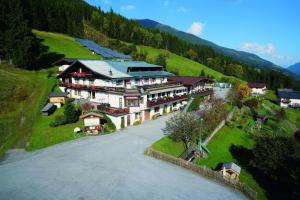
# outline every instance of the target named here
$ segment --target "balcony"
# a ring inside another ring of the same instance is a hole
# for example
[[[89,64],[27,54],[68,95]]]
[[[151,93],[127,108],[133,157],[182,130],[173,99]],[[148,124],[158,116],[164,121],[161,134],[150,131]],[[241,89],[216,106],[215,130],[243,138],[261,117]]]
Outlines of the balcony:
[[[113,87],[101,86],[89,85],[83,84],[65,83],[61,82],[59,85],[63,87],[66,87],[72,89],[84,89],[94,91],[101,91],[103,92],[108,91],[121,92],[125,92],[125,88],[119,87]]]
[[[149,101],[147,102],[147,106],[150,107],[159,105],[169,103],[180,100],[184,100],[188,98],[188,96],[186,95],[182,95],[182,96],[166,97],[158,99],[153,101]]]
[[[97,110],[98,110],[107,114],[115,116],[125,115],[129,113],[129,108],[116,108],[107,106],[110,104],[104,104],[106,105],[102,104],[104,105],[99,105],[97,106]]]
[[[92,73],[84,72],[73,72],[71,73],[70,73],[73,77],[80,78],[90,77],[94,75]]]
[[[207,88],[207,89],[201,91],[193,92],[192,91],[191,95],[196,96],[206,96],[214,94],[213,93],[213,89],[211,89]]]

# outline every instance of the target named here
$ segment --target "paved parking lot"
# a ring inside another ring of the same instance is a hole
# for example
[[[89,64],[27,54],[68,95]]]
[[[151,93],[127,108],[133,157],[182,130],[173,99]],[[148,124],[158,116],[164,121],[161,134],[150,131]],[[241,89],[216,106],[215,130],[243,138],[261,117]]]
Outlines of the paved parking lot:
[[[17,157],[18,159],[13,159],[0,163],[0,199],[11,200],[26,199],[48,200],[86,200],[93,199],[97,200],[142,199],[176,199],[180,200],[203,199],[245,199],[245,197],[240,193],[196,174],[192,172],[174,165],[144,155],[145,149],[155,141],[163,136],[161,130],[164,126],[167,117],[162,117],[153,121],[149,121],[138,126],[131,127],[110,135],[85,137],[72,141],[60,144],[38,151]]]

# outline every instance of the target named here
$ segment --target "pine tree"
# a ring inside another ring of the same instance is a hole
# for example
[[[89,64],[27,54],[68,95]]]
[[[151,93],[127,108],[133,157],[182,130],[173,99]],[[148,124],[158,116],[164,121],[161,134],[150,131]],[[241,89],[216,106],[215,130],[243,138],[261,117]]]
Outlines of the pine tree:
[[[70,99],[68,99],[65,105],[64,113],[64,117],[65,117],[67,123],[76,123],[74,122],[78,121],[78,114],[77,110],[72,102],[72,100]]]

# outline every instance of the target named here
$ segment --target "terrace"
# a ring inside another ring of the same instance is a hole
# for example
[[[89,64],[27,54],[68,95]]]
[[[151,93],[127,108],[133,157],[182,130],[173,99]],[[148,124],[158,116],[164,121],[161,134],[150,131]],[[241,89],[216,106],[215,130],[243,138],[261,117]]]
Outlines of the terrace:
[[[118,116],[125,115],[129,113],[129,108],[119,108],[109,107],[109,104],[99,104],[101,105],[97,105],[97,110],[105,113],[106,114],[112,115],[114,116]]]
[[[200,91],[194,92],[190,95],[197,96],[206,96],[214,94],[213,93],[213,89],[211,88],[205,88],[207,89]]]

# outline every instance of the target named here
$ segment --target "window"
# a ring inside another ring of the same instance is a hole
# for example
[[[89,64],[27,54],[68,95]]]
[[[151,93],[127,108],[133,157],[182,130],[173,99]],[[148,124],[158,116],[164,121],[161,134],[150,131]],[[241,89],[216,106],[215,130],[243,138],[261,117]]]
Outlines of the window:
[[[78,90],[78,96],[81,96],[81,90]]]
[[[138,85],[139,83],[139,79],[135,79],[135,84]]]
[[[138,107],[139,105],[139,100],[137,99],[126,99],[125,101],[126,107]]]
[[[116,85],[120,86],[118,85],[123,85],[123,81],[121,80],[117,80],[116,83]]]
[[[77,95],[78,95],[78,91],[76,90],[74,90],[74,94]]]
[[[77,84],[79,83],[79,79],[76,78],[75,81],[76,85]]]
[[[140,103],[143,104],[144,102],[144,97],[141,97],[140,99]]]
[[[152,99],[155,98],[155,94],[152,94]]]
[[[161,93],[158,93],[158,97],[161,97]]]
[[[146,79],[144,79],[144,83],[147,84],[148,84],[149,80],[148,78]]]
[[[122,108],[123,104],[122,100],[123,101],[122,97],[121,96],[119,99],[119,107]]]
[[[155,107],[154,110],[154,112],[159,112],[159,107]]]
[[[93,79],[89,79],[89,85],[93,85],[94,84],[94,80]]]
[[[95,93],[96,92],[92,91],[92,99],[95,99]]]

